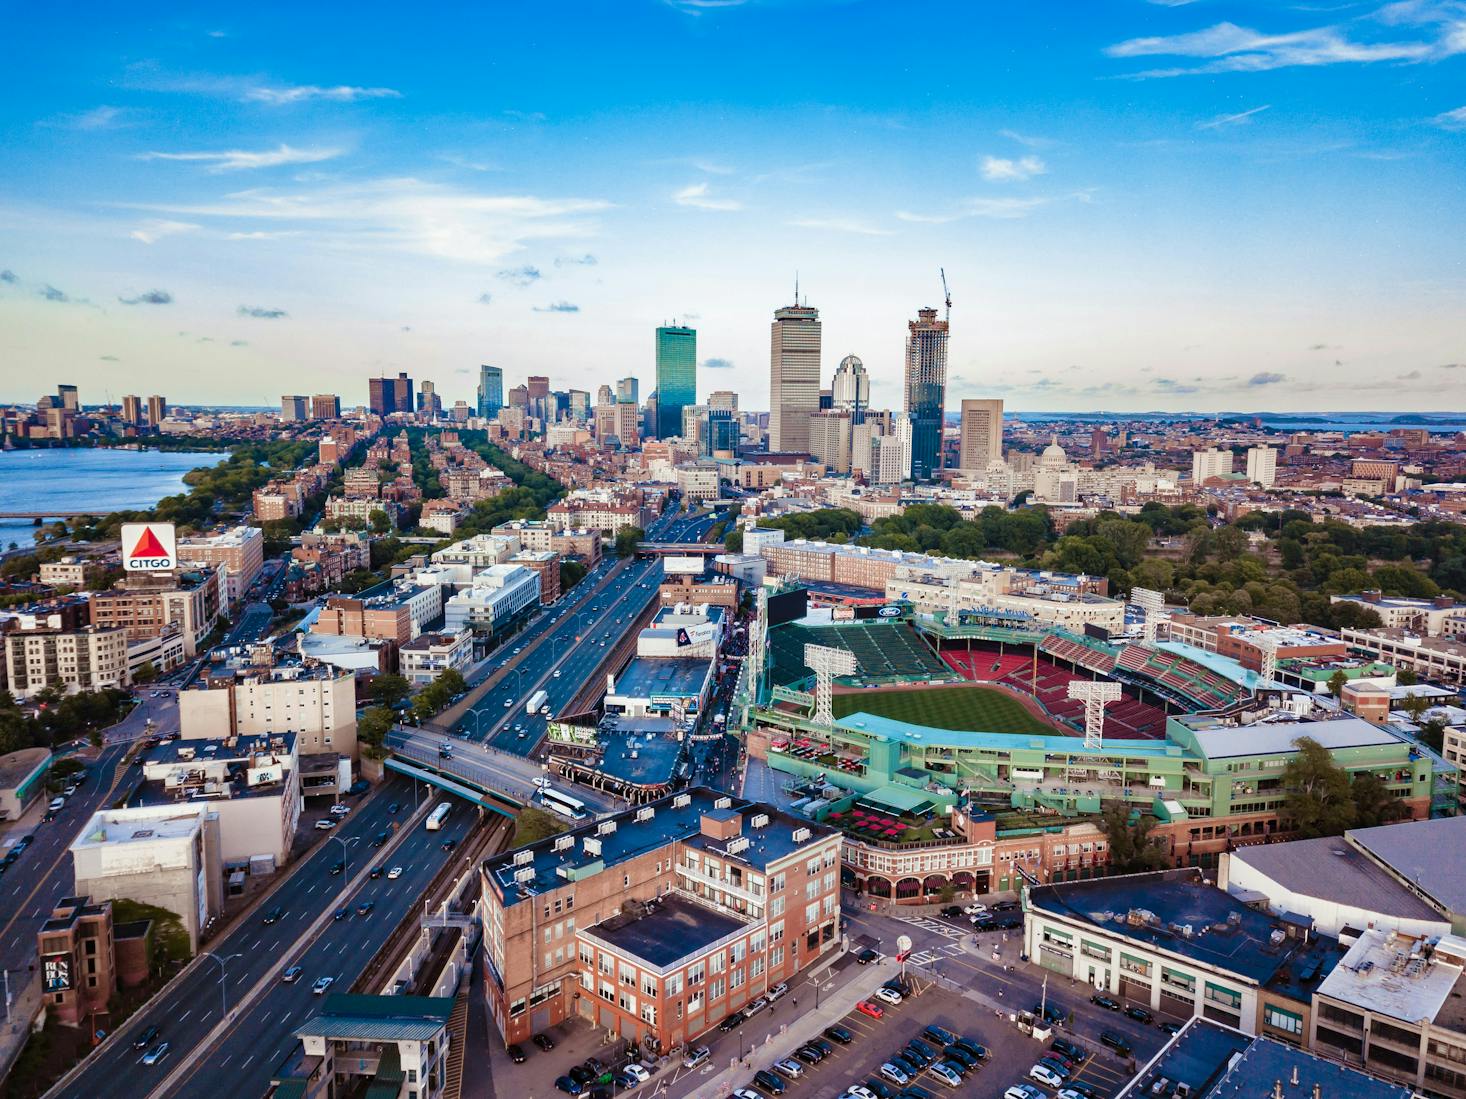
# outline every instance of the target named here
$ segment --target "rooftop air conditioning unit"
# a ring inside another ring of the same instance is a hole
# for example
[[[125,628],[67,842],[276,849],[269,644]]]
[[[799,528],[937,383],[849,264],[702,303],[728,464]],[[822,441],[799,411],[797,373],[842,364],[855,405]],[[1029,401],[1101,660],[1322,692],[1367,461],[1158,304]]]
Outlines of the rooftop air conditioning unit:
[[[617,827],[616,821],[612,820],[606,820],[598,823],[596,831],[597,836],[601,836],[608,835],[615,832]]]
[[[760,813],[753,816],[750,822],[750,827],[756,829],[765,827],[771,822],[768,814]]]
[[[533,862],[533,851],[526,849],[516,853],[513,861],[515,866],[522,866]]]
[[[637,809],[634,819],[638,822],[649,820],[653,818],[655,814],[654,808],[650,806],[645,806]]]
[[[683,793],[676,796],[673,801],[673,808],[681,808],[690,805],[691,799],[691,795]]]
[[[715,808],[720,809],[726,809],[731,807],[732,803],[731,798],[727,796],[723,796],[718,798],[715,802]]]
[[[601,852],[601,841],[597,838],[589,836],[583,838],[583,848],[587,856],[596,857],[600,856]]]
[[[792,841],[795,843],[801,843],[811,838],[812,833],[810,829],[806,827],[801,827],[794,830],[792,834]]]
[[[556,837],[553,846],[553,851],[558,852],[567,850],[573,848],[575,840],[573,835],[565,834]]]
[[[528,882],[533,881],[535,877],[535,869],[531,866],[527,866],[516,870],[514,877],[515,882],[522,884]]]

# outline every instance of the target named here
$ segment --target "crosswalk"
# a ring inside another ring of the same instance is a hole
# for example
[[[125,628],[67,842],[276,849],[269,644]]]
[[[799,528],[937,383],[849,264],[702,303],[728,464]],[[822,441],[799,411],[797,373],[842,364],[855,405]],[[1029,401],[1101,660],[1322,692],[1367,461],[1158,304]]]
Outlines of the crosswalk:
[[[899,921],[922,929],[945,938],[953,940],[961,940],[969,932],[945,922],[923,916],[898,916]]]
[[[958,943],[949,943],[933,950],[923,950],[911,953],[909,960],[913,963],[919,965],[931,964],[941,958],[949,958],[959,956],[965,952],[963,947]]]

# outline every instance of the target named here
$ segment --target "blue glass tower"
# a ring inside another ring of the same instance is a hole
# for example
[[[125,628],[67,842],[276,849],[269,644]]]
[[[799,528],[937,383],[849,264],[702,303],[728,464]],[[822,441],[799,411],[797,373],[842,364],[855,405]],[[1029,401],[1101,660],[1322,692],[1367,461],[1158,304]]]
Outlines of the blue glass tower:
[[[682,435],[683,408],[696,403],[696,330],[691,328],[678,326],[661,326],[656,329],[657,437],[663,439]]]

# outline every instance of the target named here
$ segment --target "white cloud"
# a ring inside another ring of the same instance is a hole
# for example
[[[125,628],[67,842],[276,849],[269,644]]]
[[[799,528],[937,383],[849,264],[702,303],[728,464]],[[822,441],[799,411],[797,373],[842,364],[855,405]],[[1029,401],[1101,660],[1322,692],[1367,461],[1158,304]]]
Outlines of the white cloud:
[[[244,101],[262,103],[273,106],[282,106],[313,100],[322,100],[336,102],[352,102],[364,99],[401,98],[401,93],[394,89],[379,87],[298,85],[280,87],[258,86],[248,88],[243,95]]]
[[[971,217],[978,217],[1005,220],[1025,218],[1036,209],[1049,203],[1051,198],[1036,196],[1025,198],[986,198],[980,197],[967,199],[957,211],[944,214],[927,214],[908,211],[898,211],[895,216],[902,221],[921,224],[943,224]]]
[[[1034,176],[1044,174],[1047,170],[1045,163],[1037,156],[1030,155],[1015,159],[986,156],[982,158],[980,169],[983,178],[991,182],[1015,182],[1028,180]]]
[[[851,219],[835,218],[809,218],[793,220],[789,224],[796,227],[867,236],[892,236],[892,231]]]
[[[664,0],[667,6],[688,15],[699,16],[708,12],[741,7],[750,0]]]
[[[1253,116],[1270,109],[1270,105],[1263,105],[1239,112],[1231,114],[1220,115],[1196,124],[1196,128],[1200,130],[1210,130],[1248,124]]]
[[[718,198],[711,195],[709,185],[706,182],[687,186],[673,194],[673,200],[679,205],[712,211],[736,211],[742,209],[742,203],[731,199]]]
[[[1009,129],[998,130],[999,135],[1029,148],[1040,149],[1052,147],[1055,143],[1052,139],[1039,136],[1028,135]]]
[[[164,237],[197,231],[201,228],[199,224],[166,219],[150,219],[128,234],[131,239],[150,245]]]
[[[63,125],[73,129],[84,131],[92,131],[108,129],[120,124],[126,112],[123,108],[107,105],[102,105],[83,112],[62,116],[59,122]]]
[[[406,177],[316,187],[254,188],[227,194],[212,202],[181,204],[134,204],[129,207],[181,217],[222,219],[238,231],[287,225],[304,238],[337,247],[367,249],[380,248],[472,263],[497,263],[536,240],[582,240],[596,234],[596,225],[585,217],[609,208],[605,200],[486,194]]]
[[[1433,119],[1434,124],[1443,128],[1451,130],[1466,130],[1466,105],[1437,115]]]
[[[1133,74],[1138,77],[1169,77],[1196,73],[1257,72],[1295,66],[1312,66],[1383,61],[1421,61],[1466,49],[1466,44],[1453,45],[1447,32],[1432,40],[1389,42],[1366,42],[1353,39],[1337,27],[1328,26],[1281,34],[1266,34],[1225,21],[1202,30],[1171,36],[1133,38],[1106,48],[1106,55],[1117,58],[1162,56],[1203,59],[1204,65],[1153,70]]]
[[[295,148],[282,143],[277,149],[256,151],[236,150],[213,152],[148,152],[140,155],[140,159],[182,162],[195,162],[205,164],[209,172],[221,172],[267,168],[289,165],[317,163],[339,157],[345,150],[327,147],[307,148]]]

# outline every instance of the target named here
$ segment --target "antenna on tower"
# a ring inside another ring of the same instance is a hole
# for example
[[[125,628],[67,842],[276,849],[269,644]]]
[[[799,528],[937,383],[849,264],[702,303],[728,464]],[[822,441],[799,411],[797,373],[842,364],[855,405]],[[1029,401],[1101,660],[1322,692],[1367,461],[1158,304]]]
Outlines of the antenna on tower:
[[[795,286],[794,303],[797,307],[800,303],[799,290],[799,275],[796,269],[795,278]]]
[[[946,314],[945,315],[945,322],[950,324],[950,312],[952,301],[947,285],[944,268],[939,268],[944,293]]]

